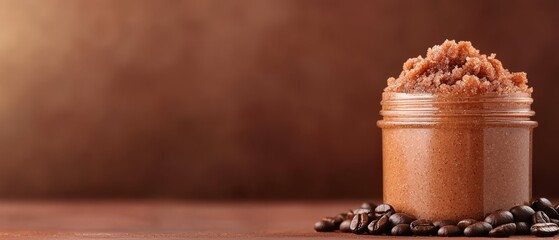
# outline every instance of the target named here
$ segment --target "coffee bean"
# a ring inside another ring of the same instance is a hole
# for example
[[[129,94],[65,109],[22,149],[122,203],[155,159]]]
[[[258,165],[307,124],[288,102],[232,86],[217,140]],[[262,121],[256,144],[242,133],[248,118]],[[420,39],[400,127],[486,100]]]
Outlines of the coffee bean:
[[[373,203],[369,202],[365,202],[361,204],[361,208],[363,209],[367,209],[372,210],[376,208],[376,205]]]
[[[524,205],[519,205],[510,209],[510,212],[513,214],[515,221],[520,222],[530,222],[532,219],[532,217],[535,212],[530,206]]]
[[[341,213],[333,217],[326,217],[315,223],[314,228],[317,232],[324,232],[340,230],[342,232],[353,232],[357,234],[369,233],[376,235],[392,233],[397,236],[407,236],[411,235],[425,236],[435,234],[442,236],[454,236],[462,234],[470,237],[475,236],[507,237],[511,235],[526,235],[531,233],[537,236],[553,236],[559,233],[559,205],[553,207],[551,201],[545,198],[536,198],[529,204],[513,206],[510,210],[498,210],[487,214],[483,222],[478,222],[473,219],[465,219],[458,222],[451,220],[440,220],[433,222],[424,218],[417,220],[414,216],[404,213],[396,213],[393,207],[388,204],[381,204],[377,206],[370,202],[364,202],[360,208]]]
[[[387,232],[390,228],[390,224],[388,220],[389,219],[388,215],[383,215],[377,220],[373,220],[370,224],[369,222],[368,229],[369,233],[373,235],[380,235]]]
[[[484,218],[490,215],[490,214],[498,212],[503,211],[503,209],[498,209],[496,210],[495,210],[491,212],[485,214],[484,217]]]
[[[339,213],[342,214],[345,216],[345,220],[346,220],[350,219],[349,220],[353,219],[353,218],[355,214],[354,214],[353,210],[348,210],[348,211],[344,213]]]
[[[535,211],[544,211],[542,210],[546,207],[553,207],[552,203],[546,198],[539,198],[532,201],[531,206]]]
[[[391,229],[391,235],[396,236],[411,236],[412,234],[412,232],[409,224],[398,224]]]
[[[375,218],[375,216],[374,211],[373,211],[370,209],[362,208],[358,208],[360,209],[355,209],[351,211],[355,214],[353,215],[362,214],[364,213],[368,215],[368,216],[371,220]]]
[[[416,220],[411,223],[410,222],[410,226],[414,235],[423,236],[427,236],[433,234],[436,229],[431,220],[423,219],[418,219],[420,220]]]
[[[556,208],[550,207],[545,207],[540,211],[542,211],[551,219],[559,219],[559,213],[554,209]]]
[[[514,234],[516,230],[516,224],[514,223],[507,223],[509,224],[504,224],[497,227],[493,229],[489,232],[489,236],[492,237],[500,237],[500,238],[504,237],[508,237]]]
[[[339,230],[342,232],[352,232],[351,227],[350,229],[351,221],[353,220],[344,220],[339,226]]]
[[[504,210],[499,210],[497,211],[492,213],[486,217],[484,221],[490,224],[495,228],[496,227],[504,224],[513,223],[514,221],[514,217],[512,213],[508,211]]]
[[[326,221],[330,223],[335,226],[336,230],[338,228],[340,223],[341,223],[342,220],[337,219],[334,217],[325,217],[321,220],[324,221]]]
[[[533,215],[532,220],[532,221],[535,225],[535,223],[549,223],[550,221],[549,217],[542,211],[538,211]]]
[[[530,224],[526,222],[516,222],[516,228],[515,235],[530,235],[531,233],[530,228]]]
[[[470,225],[464,229],[464,235],[470,237],[474,237],[487,236],[492,229],[492,228],[491,224],[481,221],[483,222],[477,222],[473,224]]]
[[[337,216],[335,217],[326,217],[321,220],[327,221],[331,223],[335,226],[336,229],[339,228],[340,225],[343,220],[346,220],[342,218],[341,218]]]
[[[393,207],[391,205],[387,204],[381,204],[376,207],[374,212],[376,217],[379,218],[384,215],[391,215],[395,212]]]
[[[336,227],[339,227],[342,222],[346,220],[350,220],[352,219],[348,219],[348,217],[346,213],[341,213],[337,215],[334,218],[334,223]]]
[[[370,223],[369,217],[367,213],[361,213],[356,215],[355,215],[353,219],[351,220],[350,225],[350,229],[353,233],[357,234],[361,234],[365,232],[366,232],[369,221]]]
[[[458,236],[462,235],[462,231],[458,226],[454,225],[444,225],[439,228],[437,232],[437,235],[443,237],[447,237]]]
[[[532,225],[530,229],[532,234],[538,237],[551,237],[557,235],[559,232],[559,228],[557,224],[553,223],[534,223],[536,224]]]
[[[389,221],[391,225],[391,226],[395,226],[399,224],[409,224],[415,220],[417,219],[413,216],[405,213],[394,213],[396,214],[392,214],[389,218]]]
[[[451,220],[436,220],[438,221],[434,221],[433,224],[435,227],[440,228],[444,226],[451,225],[457,225],[458,223],[457,221]]]
[[[372,212],[372,210],[370,209],[363,208],[359,208],[357,209],[353,209],[352,212],[354,215],[365,213],[367,214]]]
[[[337,227],[335,228],[339,228],[341,223],[345,220],[346,220],[346,216],[344,215],[339,214],[337,215],[333,218],[335,220],[333,221],[335,226]]]
[[[466,219],[459,221],[457,225],[462,231],[467,227],[470,225],[475,223],[478,222],[477,220],[473,219]]]
[[[340,222],[344,220],[351,219],[350,217],[349,219],[349,214],[347,213],[340,213],[334,217],[337,221],[341,221]]]
[[[336,228],[332,221],[324,220],[322,220],[315,223],[314,228],[317,232],[328,232],[335,231],[336,229]]]

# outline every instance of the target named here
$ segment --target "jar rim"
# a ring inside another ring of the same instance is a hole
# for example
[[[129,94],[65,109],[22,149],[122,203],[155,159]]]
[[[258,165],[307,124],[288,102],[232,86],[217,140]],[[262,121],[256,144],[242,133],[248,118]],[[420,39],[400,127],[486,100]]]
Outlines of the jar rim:
[[[380,113],[383,118],[376,124],[381,128],[392,126],[406,127],[404,126],[450,125],[471,126],[490,125],[525,126],[534,127],[538,124],[529,118],[536,114],[530,107],[533,102],[530,93],[519,93],[505,94],[491,93],[476,95],[447,95],[423,93],[418,94],[414,93],[394,93],[386,92],[382,94],[382,109]]]
[[[508,101],[514,101],[527,100],[533,103],[533,100],[530,93],[519,92],[517,93],[502,94],[494,92],[476,95],[469,95],[447,94],[416,93],[404,93],[384,92],[383,91],[381,105],[383,101],[398,101],[411,100],[415,101],[420,100],[425,100],[448,101],[454,100],[463,101],[485,101],[489,100]]]

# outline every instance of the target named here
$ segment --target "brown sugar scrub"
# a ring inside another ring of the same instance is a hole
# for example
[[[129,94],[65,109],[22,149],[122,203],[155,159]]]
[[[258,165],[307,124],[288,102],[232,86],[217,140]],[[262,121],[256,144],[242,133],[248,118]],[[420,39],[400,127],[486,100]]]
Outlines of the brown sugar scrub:
[[[389,78],[381,102],[383,119],[377,123],[382,129],[383,159],[383,191],[384,202],[389,202],[397,209],[420,218],[458,220],[467,218],[482,219],[484,215],[498,209],[505,209],[531,200],[532,132],[537,123],[529,119],[535,113],[530,109],[532,88],[528,86],[525,72],[509,72],[494,55],[481,54],[468,42],[447,41],[429,49],[425,58],[420,56],[406,61],[399,78]]]
[[[502,66],[501,62],[495,58],[495,53],[489,56],[482,54],[467,41],[462,41],[458,42],[446,40],[442,45],[437,45],[428,49],[426,57],[419,56],[415,58],[411,58],[406,61],[403,66],[403,70],[398,78],[389,78],[385,92],[415,93],[450,94],[465,95],[475,95],[493,92],[501,94],[520,93],[531,93],[532,89],[527,86],[526,72],[510,72]]]

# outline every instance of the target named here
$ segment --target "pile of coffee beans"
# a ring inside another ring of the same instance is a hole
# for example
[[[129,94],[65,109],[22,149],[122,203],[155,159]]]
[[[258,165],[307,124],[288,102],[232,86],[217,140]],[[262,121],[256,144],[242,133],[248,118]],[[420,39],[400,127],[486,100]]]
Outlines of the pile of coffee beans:
[[[376,205],[372,203],[363,203],[360,208],[341,213],[333,217],[326,217],[315,223],[314,229],[319,232],[331,232],[336,231],[359,234],[405,236],[434,236],[451,237],[456,236],[479,237],[508,237],[514,235],[533,235],[539,237],[551,237],[559,234],[559,205],[554,207],[552,203],[546,198],[537,198],[529,204],[515,206],[508,210],[497,210],[488,214],[483,220],[469,219],[464,219],[460,221],[444,220],[419,219],[407,213],[398,212],[389,204]]]

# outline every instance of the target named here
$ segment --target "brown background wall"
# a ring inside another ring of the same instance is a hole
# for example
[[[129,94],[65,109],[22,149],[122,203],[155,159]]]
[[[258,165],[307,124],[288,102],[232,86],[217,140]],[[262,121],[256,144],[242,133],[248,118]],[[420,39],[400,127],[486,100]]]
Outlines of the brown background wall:
[[[528,72],[536,101],[534,105],[540,125],[535,134],[534,159],[534,195],[558,196],[556,174],[559,164],[556,156],[559,116],[558,106],[559,84],[556,73],[559,68],[559,1],[375,1],[217,0],[183,1],[121,0],[117,1],[31,0],[0,0],[0,198],[38,197],[176,197],[202,199],[364,198],[381,195],[380,131],[377,127],[380,94],[388,77],[398,75],[406,58],[425,54],[426,49],[447,39],[470,40],[484,53],[495,52],[510,70]]]

